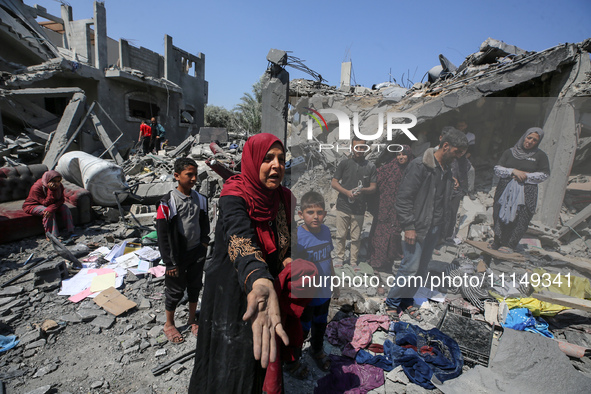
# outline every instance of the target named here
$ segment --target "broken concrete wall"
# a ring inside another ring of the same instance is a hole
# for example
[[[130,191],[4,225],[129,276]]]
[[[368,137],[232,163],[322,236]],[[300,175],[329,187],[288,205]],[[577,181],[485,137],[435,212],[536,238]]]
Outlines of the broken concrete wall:
[[[204,73],[204,54],[193,55],[172,45],[172,38],[167,36],[167,45],[164,57],[145,48],[135,48],[123,40],[120,45],[106,36],[106,19],[104,5],[95,4],[94,19],[73,20],[71,6],[63,5],[61,18],[47,14],[44,10],[16,3],[16,9],[28,7],[29,12],[64,24],[65,32],[62,36],[62,56],[48,40],[48,44],[54,49],[40,53],[36,46],[32,52],[29,43],[20,35],[12,33],[16,56],[11,59],[20,63],[0,63],[0,69],[12,72],[26,65],[32,65],[22,73],[11,76],[5,85],[8,89],[33,88],[81,87],[86,94],[88,102],[98,102],[107,116],[98,114],[111,140],[115,141],[122,130],[124,137],[116,143],[120,151],[127,152],[137,141],[141,121],[156,116],[166,131],[166,136],[172,146],[183,141],[189,130],[197,131],[204,121],[204,107],[207,100],[207,84]],[[29,99],[44,120],[31,125],[47,134],[55,130],[56,122],[51,126],[47,122],[53,121],[52,116],[44,116],[48,112],[60,118],[67,103],[51,104],[42,96]],[[12,103],[0,99],[0,107],[8,130],[12,133],[10,126],[15,125],[14,135],[21,133],[23,119],[28,119],[23,110],[12,110]],[[92,128],[85,128],[78,141],[78,148],[87,152],[100,153],[104,148]],[[11,18],[9,28],[23,25],[17,18]],[[103,72],[104,66],[117,64],[120,51],[122,55],[121,67],[112,66]],[[180,115],[184,112],[190,113],[193,119],[190,124]],[[0,57],[6,58],[4,51],[8,48],[3,42]],[[169,64],[167,80],[160,79],[166,75],[165,63]],[[47,30],[31,19],[39,31]],[[43,64],[39,64],[52,56],[59,56]],[[105,39],[107,43],[107,60],[105,60]],[[91,39],[94,34],[97,45],[93,45]],[[4,33],[0,22],[0,36]],[[115,42],[115,56],[111,53]],[[94,33],[90,28],[91,24],[95,26]],[[24,102],[22,108],[28,107]]]
[[[119,40],[120,65],[122,68],[127,67],[142,71],[147,75],[156,78],[162,78],[164,75],[164,58],[159,54],[143,47],[138,48],[132,45],[127,41],[123,39]]]
[[[264,74],[261,80],[262,101],[261,130],[264,132],[270,133],[276,136],[284,142],[286,139],[289,90],[289,73],[284,69],[279,68],[276,73],[269,70]]]
[[[540,192],[539,209],[535,218],[545,225],[554,228],[558,222],[561,205],[556,202],[563,200],[574,159],[578,140],[578,132],[576,122],[576,112],[571,99],[574,93],[572,86],[583,81],[591,70],[591,65],[588,52],[581,52],[569,72],[564,72],[564,78],[556,87],[558,99],[552,108],[544,124],[545,136],[539,147],[547,153],[550,161],[551,174],[549,180],[540,185]]]
[[[181,128],[185,130],[184,134],[180,132],[183,136],[191,128],[197,130],[204,125],[204,110],[208,100],[208,84],[205,80],[205,56],[202,52],[194,55],[174,46],[172,37],[165,35],[165,78],[175,83],[183,88],[183,95],[178,112],[169,114],[178,120],[175,126],[177,128]],[[184,111],[188,112],[193,118],[193,123],[186,123],[180,115]]]

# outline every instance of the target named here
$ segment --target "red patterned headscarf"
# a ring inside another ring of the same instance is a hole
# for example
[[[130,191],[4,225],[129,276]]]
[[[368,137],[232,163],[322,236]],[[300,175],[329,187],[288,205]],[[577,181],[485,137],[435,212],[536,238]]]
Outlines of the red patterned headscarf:
[[[277,249],[274,234],[269,223],[276,218],[278,212],[280,199],[282,200],[287,210],[288,223],[291,222],[291,209],[292,195],[289,189],[282,186],[274,190],[267,189],[261,182],[259,176],[261,166],[268,151],[274,143],[279,143],[285,153],[285,149],[280,139],[270,133],[260,133],[249,138],[244,147],[241,165],[242,173],[229,178],[222,189],[221,196],[237,196],[243,198],[246,202],[249,217],[254,221],[258,237],[261,242],[261,247],[266,255],[272,253]]]

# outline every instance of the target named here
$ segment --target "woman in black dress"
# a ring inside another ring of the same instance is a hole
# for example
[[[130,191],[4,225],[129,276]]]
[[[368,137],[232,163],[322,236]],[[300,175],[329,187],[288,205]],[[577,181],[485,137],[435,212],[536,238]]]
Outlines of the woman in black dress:
[[[231,177],[225,184],[219,200],[219,218],[216,225],[214,255],[211,265],[207,268],[200,317],[195,363],[189,389],[189,393],[262,393],[267,365],[278,357],[276,335],[287,345],[288,339],[282,325],[277,295],[273,287],[273,280],[290,260],[290,227],[293,204],[291,191],[281,185],[285,171],[285,150],[280,140],[271,134],[261,133],[250,138],[245,145],[242,157],[242,174]]]
[[[550,171],[548,157],[538,147],[544,135],[542,128],[534,127],[527,130],[517,143],[511,148],[505,151],[494,169],[495,173],[500,179],[495,192],[493,211],[495,237],[491,247],[507,253],[511,252],[518,244],[525,233],[536,210],[538,195],[538,185],[549,177]]]

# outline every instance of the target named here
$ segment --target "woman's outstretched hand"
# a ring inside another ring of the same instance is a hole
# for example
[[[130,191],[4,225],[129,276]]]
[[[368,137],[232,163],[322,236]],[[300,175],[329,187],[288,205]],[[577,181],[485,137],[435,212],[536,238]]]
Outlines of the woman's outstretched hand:
[[[247,308],[246,312],[243,316],[243,320],[251,322],[253,337],[253,351],[255,359],[261,361],[261,366],[265,369],[270,362],[274,362],[277,356],[276,335],[280,337],[285,345],[289,345],[289,339],[281,324],[281,318],[278,298],[272,283],[269,279],[260,278],[256,280],[253,285],[251,292],[247,295]]]

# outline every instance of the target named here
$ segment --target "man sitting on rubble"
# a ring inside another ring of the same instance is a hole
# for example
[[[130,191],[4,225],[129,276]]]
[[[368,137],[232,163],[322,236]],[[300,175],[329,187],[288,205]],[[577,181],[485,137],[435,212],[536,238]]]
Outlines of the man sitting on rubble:
[[[418,321],[422,319],[417,309],[413,305],[413,296],[420,285],[427,287],[418,277],[425,278],[432,255],[448,215],[450,199],[454,184],[449,165],[456,159],[464,155],[468,147],[468,141],[464,133],[453,128],[443,135],[438,149],[428,148],[423,155],[413,160],[407,167],[404,179],[400,185],[395,206],[400,224],[404,232],[403,249],[403,258],[394,283],[385,302],[388,314],[394,320],[398,320],[400,311],[406,313],[412,318]]]
[[[165,281],[165,305],[166,321],[163,330],[168,340],[172,343],[180,343],[184,341],[183,337],[175,326],[174,315],[177,306],[187,289],[189,308],[188,324],[191,328],[193,335],[197,336],[198,327],[196,317],[196,312],[198,297],[202,287],[202,280],[203,270],[209,239],[209,223],[207,201],[205,197],[193,190],[197,180],[197,165],[194,160],[187,158],[178,158],[174,164],[174,176],[179,185],[162,198],[158,207],[156,219],[159,249],[163,260],[166,266]]]

